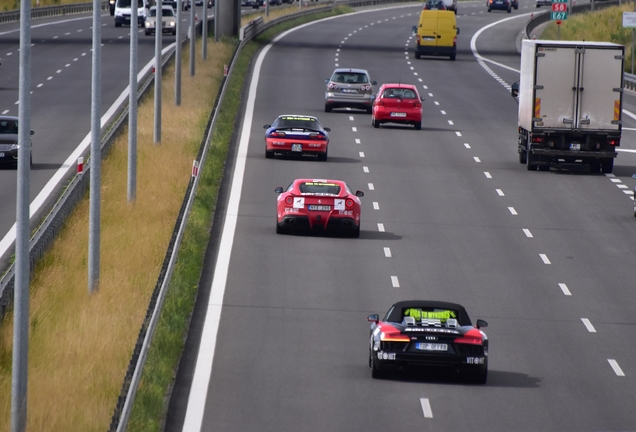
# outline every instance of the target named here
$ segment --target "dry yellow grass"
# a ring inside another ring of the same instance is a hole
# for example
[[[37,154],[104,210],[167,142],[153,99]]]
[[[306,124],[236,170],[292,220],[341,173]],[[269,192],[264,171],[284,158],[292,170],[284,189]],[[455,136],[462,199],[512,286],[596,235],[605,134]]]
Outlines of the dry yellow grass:
[[[270,7],[270,11],[269,16],[265,16],[265,11],[263,7],[257,10],[253,13],[246,14],[241,17],[241,26],[245,26],[252,20],[261,15],[266,23],[277,18],[298,12],[300,7],[295,3],[291,5],[285,5],[273,7]],[[311,4],[305,0],[305,8],[312,8],[326,6],[319,4]]]
[[[139,108],[138,177],[137,201],[132,205],[127,204],[127,130],[118,138],[102,167],[102,217],[101,272],[99,292],[89,296],[87,289],[88,199],[81,203],[50,252],[39,265],[31,284],[28,402],[28,431],[103,431],[108,428],[124,374],[162,262],[190,175],[193,160],[222,76],[224,62],[228,61],[233,49],[231,44],[209,42],[208,61],[197,60],[197,74],[194,80],[188,74],[188,56],[184,60],[182,107],[174,107],[174,67],[164,73],[162,143],[153,145],[153,92]],[[10,430],[12,315],[8,313],[0,329],[0,431]]]

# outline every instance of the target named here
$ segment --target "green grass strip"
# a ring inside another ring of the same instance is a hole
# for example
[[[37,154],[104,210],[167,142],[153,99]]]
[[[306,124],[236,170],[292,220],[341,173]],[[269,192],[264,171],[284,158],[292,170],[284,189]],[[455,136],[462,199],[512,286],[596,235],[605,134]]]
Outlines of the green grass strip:
[[[207,158],[202,168],[200,181],[179,253],[170,288],[167,293],[154,338],[148,356],[127,429],[132,432],[143,431],[160,431],[165,417],[169,400],[167,396],[183,351],[191,315],[196,298],[205,254],[209,239],[211,225],[229,147],[235,132],[243,88],[253,56],[276,35],[290,28],[318,19],[350,12],[350,8],[338,7],[332,12],[323,12],[301,17],[275,26],[245,46],[238,57],[220,112]]]

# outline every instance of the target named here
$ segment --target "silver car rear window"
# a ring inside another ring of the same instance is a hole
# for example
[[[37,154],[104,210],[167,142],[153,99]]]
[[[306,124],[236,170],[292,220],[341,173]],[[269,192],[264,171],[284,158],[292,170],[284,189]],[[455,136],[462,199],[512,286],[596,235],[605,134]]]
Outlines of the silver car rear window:
[[[369,82],[367,75],[363,73],[345,72],[337,72],[332,76],[331,81],[339,83],[356,84],[365,84]]]

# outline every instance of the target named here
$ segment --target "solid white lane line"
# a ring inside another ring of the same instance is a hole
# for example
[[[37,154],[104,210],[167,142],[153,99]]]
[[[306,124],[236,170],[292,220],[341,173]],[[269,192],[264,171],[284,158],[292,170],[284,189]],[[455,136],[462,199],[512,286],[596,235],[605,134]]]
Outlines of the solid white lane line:
[[[514,208],[515,207],[508,207],[508,209],[512,215],[518,215],[518,214]]]
[[[608,361],[610,365],[618,377],[619,376],[625,376],[624,372],[622,370],[618,364],[616,360],[612,359],[608,359]]]
[[[482,162],[481,161],[479,157],[473,157],[474,161],[478,163]]]
[[[391,276],[391,281],[393,289],[394,288],[399,288],[400,286],[399,281],[397,276]]]
[[[373,202],[373,207],[375,210],[379,210],[379,203],[377,202]]]
[[[533,236],[529,229],[523,229],[524,234],[529,238],[533,238]]]
[[[368,186],[369,190],[374,190],[374,184],[372,183],[368,183]]]
[[[355,142],[356,144],[360,144],[361,143],[360,139],[357,139],[356,137]]]
[[[458,137],[461,137],[462,136],[461,132],[457,131],[455,132]]]
[[[389,247],[385,247],[383,248],[385,256],[385,257],[390,258],[392,257],[391,251]]]
[[[420,398],[421,407],[425,418],[433,418],[433,416],[430,404],[428,398]]]
[[[551,264],[551,263],[546,254],[540,254],[540,257],[544,263],[545,264]]]
[[[581,318],[582,321],[588,331],[592,333],[596,333],[596,331],[594,327],[591,323],[589,319],[585,318]]]
[[[500,189],[496,189],[497,194],[500,196],[505,196],[502,190]]]
[[[491,179],[492,179],[492,177],[490,173],[488,172],[484,172],[484,173],[486,177],[486,178]]]
[[[360,158],[364,158],[365,156],[364,152],[359,152],[359,156]]]
[[[468,143],[464,143],[465,148],[467,149],[471,149],[471,147]]]
[[[367,166],[363,166],[363,172],[365,173],[369,173],[369,168]]]
[[[385,228],[383,223],[377,223],[378,231],[381,232],[385,232]]]
[[[559,286],[564,294],[564,295],[569,296],[571,296],[572,295],[567,286],[565,283],[559,283]]]

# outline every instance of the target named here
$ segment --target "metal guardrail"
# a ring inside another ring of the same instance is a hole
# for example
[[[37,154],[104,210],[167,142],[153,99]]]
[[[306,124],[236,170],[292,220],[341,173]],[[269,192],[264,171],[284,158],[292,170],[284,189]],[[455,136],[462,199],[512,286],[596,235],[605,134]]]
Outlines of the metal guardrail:
[[[630,90],[636,90],[636,74],[624,73],[623,77],[624,87]]]
[[[35,19],[59,16],[89,13],[93,11],[93,3],[79,3],[75,4],[72,4],[56,6],[38,7],[32,7],[31,18]],[[19,21],[20,17],[20,10],[12,10],[14,11],[0,12],[0,23],[6,23]],[[101,10],[103,11],[108,10],[108,1],[101,1]]]

